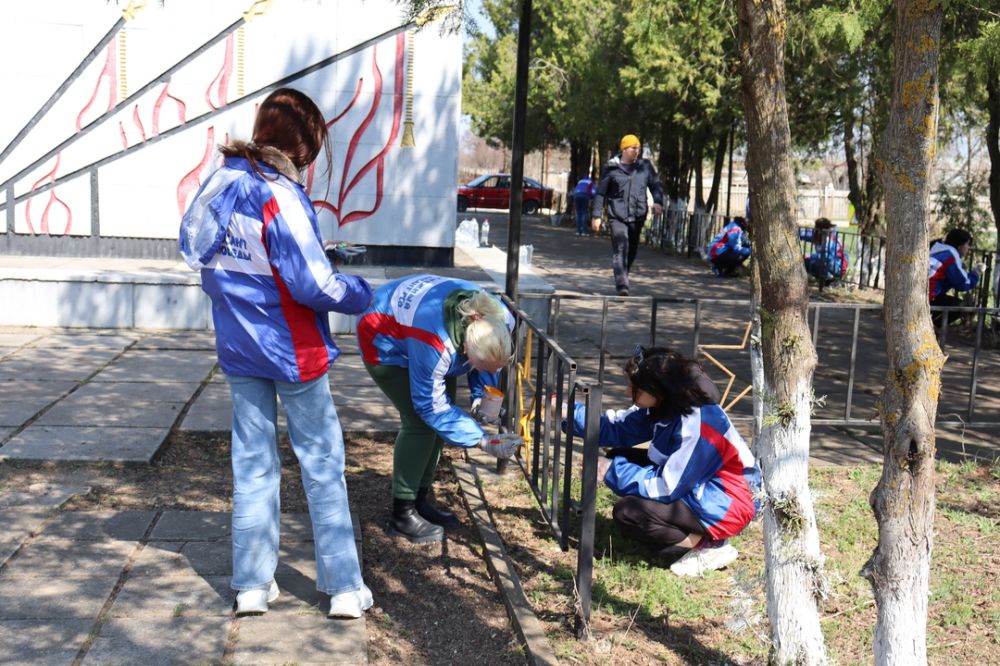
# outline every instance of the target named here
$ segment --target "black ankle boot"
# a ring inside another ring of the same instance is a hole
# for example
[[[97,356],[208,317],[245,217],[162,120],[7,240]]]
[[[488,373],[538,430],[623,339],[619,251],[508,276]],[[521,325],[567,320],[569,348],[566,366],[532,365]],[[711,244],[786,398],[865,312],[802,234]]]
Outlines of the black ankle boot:
[[[429,489],[421,489],[418,492],[415,504],[416,509],[420,516],[432,523],[447,528],[457,525],[459,521],[455,514],[435,506],[430,499],[430,493]]]
[[[389,530],[391,534],[404,537],[412,543],[421,544],[441,541],[444,537],[444,529],[440,526],[427,521],[417,513],[415,501],[397,498],[393,498],[393,504],[392,517]]]

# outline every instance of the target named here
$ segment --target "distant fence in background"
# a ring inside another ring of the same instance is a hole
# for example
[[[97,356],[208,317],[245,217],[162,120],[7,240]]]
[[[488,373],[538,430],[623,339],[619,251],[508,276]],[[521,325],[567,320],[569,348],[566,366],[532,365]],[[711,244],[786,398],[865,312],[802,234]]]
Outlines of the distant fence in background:
[[[686,355],[706,362],[706,349],[727,368],[719,371],[704,363],[712,379],[728,381],[730,371],[734,376],[733,395],[740,393],[751,382],[749,348],[742,340],[751,314],[748,300],[596,296],[552,294],[549,327],[550,337],[569,350],[577,364],[576,379],[586,378],[605,388],[605,394],[625,385],[619,365],[627,359],[636,343],[669,346]],[[874,304],[823,302],[819,300],[808,305],[809,323],[818,360],[814,381],[816,393],[826,399],[816,406],[812,421],[814,425],[878,427],[877,401],[884,389],[887,365],[882,305]],[[1000,318],[998,308],[969,307],[931,308],[932,314],[942,314],[937,337],[948,358],[942,375],[937,422],[994,427],[1000,425],[1000,358],[989,335],[991,323]],[[736,422],[751,420],[749,398],[737,405],[731,415]],[[960,325],[947,321],[959,315],[965,319]]]
[[[700,257],[707,262],[707,247],[729,221],[724,215],[699,212],[689,212],[683,208],[670,207],[651,219],[643,229],[641,239],[645,244],[666,252],[691,258]],[[835,280],[833,285],[882,290],[885,288],[886,240],[883,236],[861,234],[853,230],[834,228],[833,237],[843,244],[848,262],[847,272]],[[975,289],[965,295],[965,306],[986,308],[998,306],[990,290],[994,268],[994,252],[990,250],[972,250],[966,260],[967,267],[982,262],[987,267]],[[812,227],[800,226],[800,242],[803,259],[815,251],[811,237]],[[820,281],[814,281],[821,291],[828,286]]]

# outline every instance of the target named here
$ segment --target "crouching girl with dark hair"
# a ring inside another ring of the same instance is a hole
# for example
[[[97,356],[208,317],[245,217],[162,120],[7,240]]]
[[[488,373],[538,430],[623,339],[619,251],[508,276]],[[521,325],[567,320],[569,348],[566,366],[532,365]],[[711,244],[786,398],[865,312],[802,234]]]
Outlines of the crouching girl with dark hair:
[[[726,540],[740,533],[756,515],[761,476],[752,454],[718,402],[718,392],[696,362],[664,347],[637,348],[634,357],[624,366],[634,403],[629,409],[603,414],[600,420],[600,441],[602,446],[631,447],[650,441],[647,455],[614,447],[598,464],[598,480],[622,497],[614,506],[613,517],[623,534],[652,548],[658,560],[671,563],[670,570],[679,575],[697,575],[729,565],[739,554]],[[574,415],[575,431],[583,433],[584,406],[577,404]]]

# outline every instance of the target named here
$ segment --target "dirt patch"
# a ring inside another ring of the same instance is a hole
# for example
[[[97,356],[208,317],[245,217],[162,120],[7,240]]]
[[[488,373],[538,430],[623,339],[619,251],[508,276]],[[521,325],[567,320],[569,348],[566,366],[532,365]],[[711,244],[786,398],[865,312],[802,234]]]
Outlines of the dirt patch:
[[[438,503],[457,513],[463,522],[441,544],[415,546],[385,533],[391,496],[392,440],[348,437],[346,474],[350,501],[361,523],[364,576],[375,597],[375,607],[368,614],[369,661],[374,664],[481,663],[485,654],[494,665],[523,664],[525,659],[509,625],[505,608],[482,558],[482,548],[459,495],[457,482],[449,465],[442,464],[435,486]],[[92,486],[90,494],[73,499],[64,511],[163,509],[213,511],[230,511],[231,477],[228,434],[176,433],[153,465],[61,464],[8,461],[0,465],[0,490],[13,490],[37,483],[80,483]],[[307,511],[297,463],[286,440],[279,446],[283,460],[281,501],[283,512]],[[463,455],[456,448],[445,456]]]

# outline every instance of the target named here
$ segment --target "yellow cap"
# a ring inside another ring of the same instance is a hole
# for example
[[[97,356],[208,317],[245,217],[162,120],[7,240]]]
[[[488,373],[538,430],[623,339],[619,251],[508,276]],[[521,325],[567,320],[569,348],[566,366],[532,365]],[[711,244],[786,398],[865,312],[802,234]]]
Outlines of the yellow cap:
[[[630,134],[623,136],[620,142],[620,151],[633,146],[637,146],[642,145],[637,136]]]

